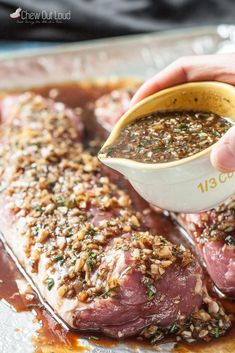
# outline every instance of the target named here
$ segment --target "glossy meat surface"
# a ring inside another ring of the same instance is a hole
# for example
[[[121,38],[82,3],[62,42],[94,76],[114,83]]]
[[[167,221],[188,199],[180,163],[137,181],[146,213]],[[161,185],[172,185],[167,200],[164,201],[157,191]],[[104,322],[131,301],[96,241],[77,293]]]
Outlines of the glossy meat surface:
[[[184,226],[195,241],[196,249],[198,253],[205,263],[207,270],[216,286],[224,293],[229,296],[234,297],[235,295],[235,203],[234,198],[232,198],[215,209],[198,214],[183,214],[178,216],[179,222]]]

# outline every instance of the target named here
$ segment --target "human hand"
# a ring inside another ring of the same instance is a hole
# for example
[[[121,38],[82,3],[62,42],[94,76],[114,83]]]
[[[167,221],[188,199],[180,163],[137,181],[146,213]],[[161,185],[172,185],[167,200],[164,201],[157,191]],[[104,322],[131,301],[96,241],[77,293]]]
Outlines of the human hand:
[[[201,81],[210,80],[223,82],[231,84],[235,86],[235,53],[230,54],[208,55],[182,57],[174,62],[150,79],[145,82],[136,92],[131,101],[132,106],[142,99],[165,88],[173,86],[178,84],[195,81]],[[211,154],[211,162],[215,168],[223,172],[235,171],[235,125],[225,134],[213,148]]]

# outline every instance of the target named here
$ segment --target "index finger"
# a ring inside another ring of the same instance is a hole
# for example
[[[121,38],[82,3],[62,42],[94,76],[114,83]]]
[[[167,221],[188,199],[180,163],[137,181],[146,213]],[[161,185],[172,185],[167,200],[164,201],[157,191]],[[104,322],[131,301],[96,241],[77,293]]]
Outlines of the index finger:
[[[235,71],[234,62],[235,54],[220,54],[218,55],[213,55],[193,56],[183,57],[175,61],[153,77],[146,81],[137,91],[133,97],[130,104],[131,106],[146,97],[163,89],[179,84],[194,81],[215,80],[228,83],[235,84]]]

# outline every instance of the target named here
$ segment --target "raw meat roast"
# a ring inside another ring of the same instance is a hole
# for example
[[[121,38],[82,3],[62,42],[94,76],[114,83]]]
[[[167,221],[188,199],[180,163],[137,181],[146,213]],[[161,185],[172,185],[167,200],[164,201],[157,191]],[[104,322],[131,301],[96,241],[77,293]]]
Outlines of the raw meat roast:
[[[138,334],[149,338],[154,341],[163,337],[165,333],[174,333],[188,340],[200,338],[209,339],[224,333],[231,324],[221,306],[207,294],[201,267],[190,251],[179,245],[174,245],[148,227],[148,212],[140,212],[135,209],[127,192],[115,185],[95,157],[82,147],[83,125],[80,118],[63,105],[30,93],[7,97],[1,103],[0,165],[1,191],[0,195],[1,227],[6,242],[32,280],[44,299],[55,313],[70,327],[81,330],[97,331],[113,337],[124,337]]]

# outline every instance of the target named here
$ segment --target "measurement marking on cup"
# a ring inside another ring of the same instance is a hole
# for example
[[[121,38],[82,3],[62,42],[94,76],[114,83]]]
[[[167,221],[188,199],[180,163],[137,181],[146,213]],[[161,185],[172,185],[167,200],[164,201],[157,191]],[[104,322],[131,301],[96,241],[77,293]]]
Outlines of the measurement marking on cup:
[[[221,173],[216,177],[206,179],[198,184],[197,187],[202,193],[209,192],[207,191],[212,190],[219,186],[221,184],[223,184],[228,181],[233,177],[234,173],[232,172],[230,173]]]

